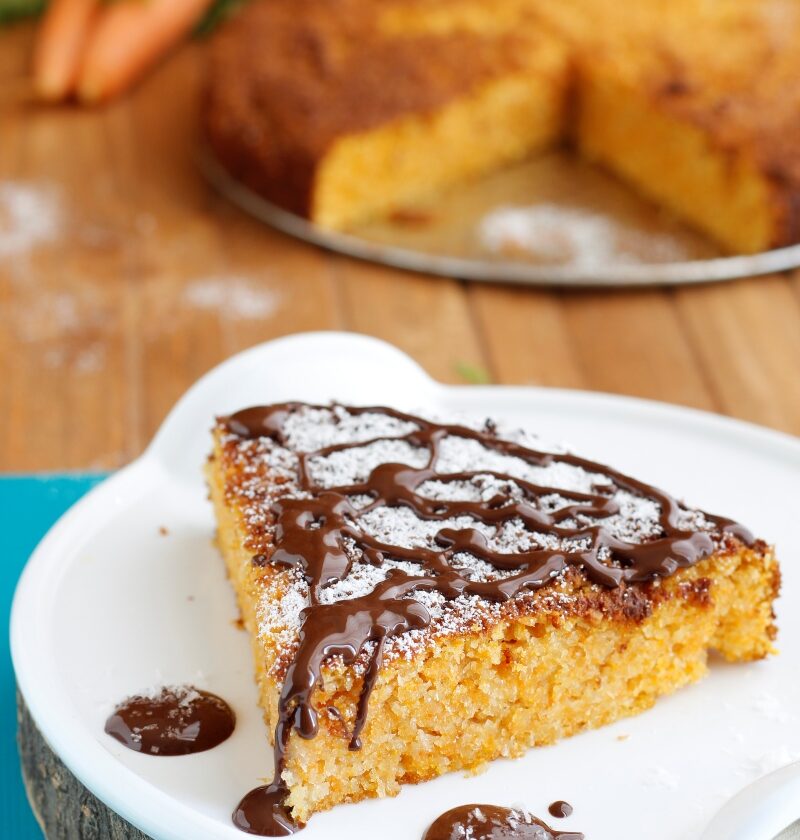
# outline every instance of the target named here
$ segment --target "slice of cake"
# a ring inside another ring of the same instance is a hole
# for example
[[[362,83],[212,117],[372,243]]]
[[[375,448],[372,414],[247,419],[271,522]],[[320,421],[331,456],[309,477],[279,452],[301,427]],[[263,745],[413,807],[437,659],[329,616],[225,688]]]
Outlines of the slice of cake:
[[[500,430],[495,424],[445,425],[388,409],[284,404],[246,409],[217,422],[208,473],[221,547],[252,643],[261,705],[274,740],[276,775],[273,784],[250,793],[236,812],[236,824],[256,834],[277,821],[288,829],[336,803],[397,794],[400,785],[482,765],[649,708],[657,698],[703,676],[710,649],[735,662],[769,655],[775,633],[772,604],[779,587],[779,568],[771,548],[731,521],[684,506],[662,491],[609,468],[545,445],[527,432]]]
[[[246,6],[224,30],[213,46],[204,116],[207,136],[216,154],[230,172],[270,200],[325,227],[341,229],[434,196],[444,188],[531,155],[562,136],[566,106],[567,56],[559,40],[534,30],[479,32],[465,25],[450,29],[454,13],[438,3],[441,14],[425,26],[424,16],[391,14],[394,4],[366,3],[362,0],[271,0]],[[385,26],[377,10],[387,9]]]

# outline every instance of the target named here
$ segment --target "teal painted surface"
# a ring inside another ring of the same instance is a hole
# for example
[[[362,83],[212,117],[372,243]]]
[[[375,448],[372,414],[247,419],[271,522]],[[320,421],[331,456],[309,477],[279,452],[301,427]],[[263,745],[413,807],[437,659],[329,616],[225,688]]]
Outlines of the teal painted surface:
[[[0,618],[7,629],[13,592],[26,561],[38,542],[60,515],[91,488],[105,478],[104,474],[72,474],[62,475],[0,477],[0,518],[2,525],[3,546],[0,567]],[[4,840],[41,840],[42,834],[30,810],[22,783],[16,746],[15,683],[7,640],[0,651],[0,837]]]

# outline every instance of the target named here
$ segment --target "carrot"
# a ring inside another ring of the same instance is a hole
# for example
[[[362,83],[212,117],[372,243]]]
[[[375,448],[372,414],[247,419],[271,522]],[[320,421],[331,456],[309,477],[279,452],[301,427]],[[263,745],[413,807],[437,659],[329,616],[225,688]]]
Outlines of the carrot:
[[[33,64],[34,88],[41,98],[53,101],[61,100],[71,93],[77,80],[82,55],[98,6],[98,0],[52,0],[45,13],[37,33],[34,49]]]
[[[133,84],[169,50],[190,32],[202,14],[210,4],[210,0],[116,0],[104,8],[93,31],[81,66],[77,87],[78,98],[87,103],[95,103],[107,100],[121,93]]]

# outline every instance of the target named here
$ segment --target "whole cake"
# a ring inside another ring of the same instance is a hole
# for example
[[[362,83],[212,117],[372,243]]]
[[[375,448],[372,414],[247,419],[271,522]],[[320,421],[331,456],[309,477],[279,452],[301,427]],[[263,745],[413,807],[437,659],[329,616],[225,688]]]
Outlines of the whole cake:
[[[795,0],[725,0],[721,2],[650,0],[622,6],[603,0],[428,0],[253,0],[223,30],[213,44],[204,109],[205,132],[218,158],[236,176],[274,202],[327,228],[344,229],[435,195],[440,190],[562,142],[574,142],[581,154],[601,163],[735,252],[753,252],[800,241],[800,153],[794,140],[800,132],[800,55],[795,47],[800,30],[800,7]]]
[[[275,779],[247,795],[235,812],[235,823],[251,833],[274,833],[276,823],[289,831],[316,811],[344,802],[397,794],[399,786],[512,755],[649,708],[657,698],[703,676],[710,648],[733,662],[769,655],[775,633],[772,604],[779,587],[779,568],[771,548],[732,521],[685,506],[657,488],[493,422],[462,424],[437,422],[385,408],[359,408],[291,403],[246,409],[217,422],[208,474],[220,545],[252,642],[260,699],[274,743]]]

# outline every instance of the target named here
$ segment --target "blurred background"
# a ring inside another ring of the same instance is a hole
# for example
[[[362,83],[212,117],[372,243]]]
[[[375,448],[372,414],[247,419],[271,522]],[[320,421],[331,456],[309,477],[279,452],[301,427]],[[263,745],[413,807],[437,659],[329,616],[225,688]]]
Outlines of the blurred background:
[[[210,189],[196,166],[202,86],[212,37],[194,34],[208,3],[160,4],[193,7],[178,34],[165,38],[157,54],[144,58],[109,102],[87,106],[73,101],[41,102],[32,77],[34,49],[44,21],[36,15],[15,19],[17,13],[38,11],[40,2],[2,0],[0,39],[0,365],[0,464],[5,471],[115,468],[137,456],[177,396],[203,372],[239,348],[300,330],[347,329],[378,335],[408,351],[436,378],[451,382],[525,383],[626,393],[718,411],[794,433],[800,429],[800,277],[789,274],[694,288],[570,292],[461,283],[359,262],[313,248],[253,220]],[[158,6],[157,0],[118,0],[104,8]],[[211,9],[212,18],[241,10],[217,2]]]

